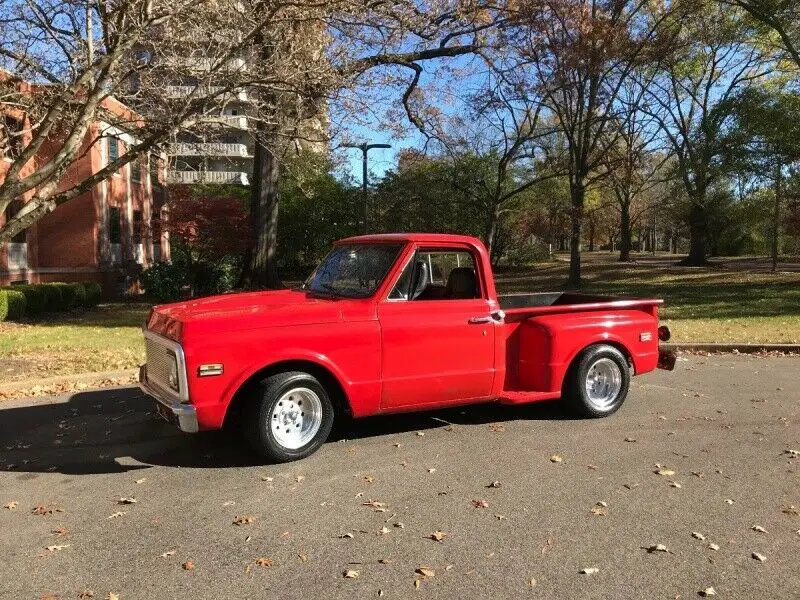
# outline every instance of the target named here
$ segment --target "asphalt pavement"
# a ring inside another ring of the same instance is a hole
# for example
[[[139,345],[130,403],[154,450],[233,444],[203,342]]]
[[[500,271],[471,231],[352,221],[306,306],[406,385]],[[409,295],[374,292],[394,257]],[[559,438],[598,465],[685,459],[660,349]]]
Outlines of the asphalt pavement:
[[[800,360],[796,357],[686,356],[672,373],[658,372],[635,378],[628,400],[615,416],[597,421],[568,418],[558,402],[518,407],[489,405],[356,421],[309,459],[285,465],[259,465],[234,434],[183,435],[155,417],[148,401],[135,388],[120,388],[0,405],[0,598],[198,599],[235,598],[315,599],[342,598],[693,598],[711,586],[719,598],[800,598]]]

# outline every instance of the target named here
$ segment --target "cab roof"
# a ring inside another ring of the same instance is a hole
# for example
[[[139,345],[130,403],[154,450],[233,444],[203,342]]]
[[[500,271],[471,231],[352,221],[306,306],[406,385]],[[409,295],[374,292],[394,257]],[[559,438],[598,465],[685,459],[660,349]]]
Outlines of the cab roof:
[[[384,234],[371,234],[351,237],[340,240],[336,242],[337,244],[352,243],[365,243],[408,242],[437,244],[460,243],[464,243],[482,245],[482,242],[477,238],[470,236],[454,234],[428,233],[388,233]]]

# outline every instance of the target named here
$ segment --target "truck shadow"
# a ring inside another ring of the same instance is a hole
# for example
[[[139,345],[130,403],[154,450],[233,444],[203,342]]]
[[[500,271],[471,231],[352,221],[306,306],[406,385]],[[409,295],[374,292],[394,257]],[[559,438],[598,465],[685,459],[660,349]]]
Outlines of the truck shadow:
[[[115,388],[77,393],[60,403],[36,403],[23,406],[11,406],[0,410],[0,472],[18,473],[21,480],[34,478],[36,473],[52,472],[76,475],[128,472],[155,466],[199,468],[218,468],[252,466],[263,464],[240,440],[236,433],[212,432],[189,435],[181,433],[155,415],[151,402],[136,388]],[[449,424],[468,425],[499,423],[508,420],[550,420],[567,418],[560,404],[549,402],[516,407],[486,404],[349,421],[340,426],[329,442],[362,439],[411,431],[445,427]]]

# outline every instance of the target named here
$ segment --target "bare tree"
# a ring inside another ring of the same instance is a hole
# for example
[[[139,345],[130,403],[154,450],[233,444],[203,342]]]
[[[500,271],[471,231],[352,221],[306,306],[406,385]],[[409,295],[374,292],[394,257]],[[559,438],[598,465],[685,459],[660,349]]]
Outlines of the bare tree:
[[[572,216],[571,250],[568,286],[577,287],[581,283],[580,253],[586,189],[607,175],[602,165],[606,153],[616,142],[613,125],[619,122],[618,101],[621,89],[635,68],[653,58],[659,52],[658,34],[668,11],[643,0],[608,2],[597,0],[562,0],[525,5],[519,14],[515,29],[510,34],[519,52],[535,67],[537,80],[542,95],[550,110],[554,113],[568,148],[568,167]]]
[[[679,28],[679,43],[658,73],[647,85],[647,100],[642,107],[658,124],[665,143],[674,154],[679,176],[685,188],[688,199],[685,216],[689,228],[690,246],[686,264],[696,266],[705,264],[708,228],[711,206],[709,191],[724,176],[723,155],[726,149],[725,133],[731,122],[732,112],[730,98],[767,76],[773,70],[773,62],[753,36],[754,32],[740,12],[714,4],[701,4]]]

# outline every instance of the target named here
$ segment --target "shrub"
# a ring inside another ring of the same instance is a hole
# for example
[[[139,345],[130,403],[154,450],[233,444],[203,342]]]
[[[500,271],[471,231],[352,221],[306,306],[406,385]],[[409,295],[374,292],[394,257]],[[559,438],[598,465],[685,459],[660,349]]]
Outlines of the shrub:
[[[60,311],[63,303],[61,289],[57,284],[51,283],[46,283],[35,286],[43,292],[45,299],[45,311],[50,312]]]
[[[76,294],[75,289],[69,283],[57,282],[51,285],[57,286],[61,293],[61,302],[58,310],[65,311],[70,309],[76,306]]]
[[[188,270],[181,265],[173,263],[160,262],[153,265],[142,273],[140,280],[147,296],[158,302],[167,302],[181,298],[184,288],[190,285]]]
[[[8,296],[6,290],[0,290],[0,322],[5,321],[7,317],[8,313]]]
[[[90,307],[96,306],[100,301],[102,297],[102,289],[99,283],[95,282],[85,282],[84,286],[86,294],[86,305]]]
[[[44,312],[46,308],[47,299],[44,292],[38,285],[18,285],[7,289],[20,292],[25,296],[26,304],[25,311],[27,316],[37,316]]]
[[[83,283],[77,282],[67,284],[71,287],[74,293],[73,307],[87,307],[87,292],[85,287]]]
[[[21,292],[14,290],[6,290],[5,292],[7,299],[7,320],[18,320],[25,316],[26,302],[25,295]]]

